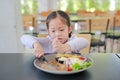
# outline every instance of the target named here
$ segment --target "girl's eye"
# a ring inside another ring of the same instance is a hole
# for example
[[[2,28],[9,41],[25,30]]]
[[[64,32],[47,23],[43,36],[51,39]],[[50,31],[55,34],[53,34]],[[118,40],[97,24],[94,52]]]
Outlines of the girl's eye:
[[[62,31],[64,31],[64,29],[59,30]]]
[[[55,30],[52,30],[52,32],[55,32]]]

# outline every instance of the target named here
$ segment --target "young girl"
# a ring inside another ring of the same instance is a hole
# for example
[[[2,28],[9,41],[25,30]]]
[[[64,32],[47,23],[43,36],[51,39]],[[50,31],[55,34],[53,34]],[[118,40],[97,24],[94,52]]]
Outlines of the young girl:
[[[56,11],[52,12],[52,13],[48,15],[46,22],[47,28],[48,36],[44,38],[34,37],[27,35],[23,35],[21,38],[22,43],[26,46],[34,49],[34,54],[36,57],[40,57],[44,55],[44,53],[58,53],[56,52],[61,53],[79,53],[79,51],[86,47],[88,45],[88,41],[87,40],[83,38],[79,38],[75,36],[73,36],[71,35],[72,29],[72,27],[70,23],[70,19],[68,15],[65,12],[61,11]]]

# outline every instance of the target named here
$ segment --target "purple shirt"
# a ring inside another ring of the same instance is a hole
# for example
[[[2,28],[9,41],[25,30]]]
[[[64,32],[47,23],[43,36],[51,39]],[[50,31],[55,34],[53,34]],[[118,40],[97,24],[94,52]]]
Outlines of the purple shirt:
[[[55,53],[56,52],[52,45],[51,39],[50,36],[44,37],[46,38],[35,37],[28,35],[23,35],[21,38],[22,43],[26,46],[30,48],[33,48],[33,43],[37,41],[38,42],[40,43],[43,48],[45,53]],[[75,36],[72,35],[68,40],[66,43],[69,45],[70,45],[72,52],[67,52],[65,53],[69,53],[76,52],[74,53],[79,53],[80,51],[81,50],[86,47],[87,47],[88,43],[88,41],[84,38],[82,38]]]

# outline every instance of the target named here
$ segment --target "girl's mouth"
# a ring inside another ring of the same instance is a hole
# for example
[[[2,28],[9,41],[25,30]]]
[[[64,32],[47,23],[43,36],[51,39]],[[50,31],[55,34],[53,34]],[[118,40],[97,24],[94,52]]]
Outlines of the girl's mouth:
[[[62,38],[58,38],[58,40],[62,40]]]
[[[62,42],[62,38],[58,38],[58,41]]]

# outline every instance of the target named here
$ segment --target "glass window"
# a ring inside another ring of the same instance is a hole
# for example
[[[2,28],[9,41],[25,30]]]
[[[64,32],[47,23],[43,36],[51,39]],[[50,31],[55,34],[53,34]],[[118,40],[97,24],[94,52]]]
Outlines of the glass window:
[[[69,11],[71,13],[77,13],[75,12],[79,10],[83,10],[90,11],[91,12],[96,10],[101,11],[108,11],[112,10],[110,11],[117,10],[119,9],[120,11],[120,7],[119,3],[120,5],[120,0],[59,0],[59,8],[60,10]]]
[[[38,12],[38,0],[21,0],[21,13],[24,14],[37,14]]]

